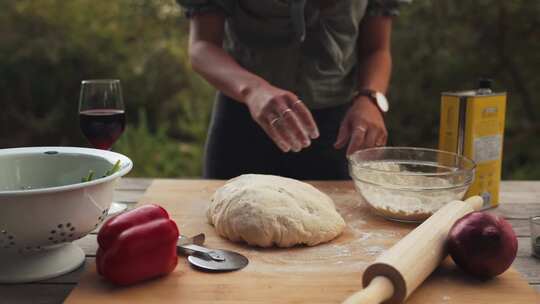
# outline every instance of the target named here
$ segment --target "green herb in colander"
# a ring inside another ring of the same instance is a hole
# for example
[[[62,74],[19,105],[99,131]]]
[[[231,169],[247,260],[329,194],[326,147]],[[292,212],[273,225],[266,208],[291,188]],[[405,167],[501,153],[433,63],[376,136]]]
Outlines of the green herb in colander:
[[[113,174],[117,172],[120,168],[120,160],[118,160],[112,167],[111,169],[107,170],[103,176],[101,177],[105,177]],[[88,175],[82,178],[81,181],[82,182],[87,182],[92,180],[94,176],[94,171],[90,169]]]

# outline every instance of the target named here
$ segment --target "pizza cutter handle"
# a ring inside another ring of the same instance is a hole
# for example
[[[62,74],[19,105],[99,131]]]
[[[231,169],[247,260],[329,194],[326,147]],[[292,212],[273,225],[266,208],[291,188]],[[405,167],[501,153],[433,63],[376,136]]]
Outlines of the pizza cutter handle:
[[[182,253],[186,255],[194,255],[201,258],[208,260],[212,260],[220,262],[225,261],[225,257],[221,254],[220,253],[208,248],[193,244],[187,244],[185,245],[181,245],[177,246],[178,250]]]
[[[186,237],[188,236],[180,235],[178,238],[177,245],[180,246],[182,245],[193,244],[201,246],[204,244],[205,239],[205,235],[203,232],[192,237]]]

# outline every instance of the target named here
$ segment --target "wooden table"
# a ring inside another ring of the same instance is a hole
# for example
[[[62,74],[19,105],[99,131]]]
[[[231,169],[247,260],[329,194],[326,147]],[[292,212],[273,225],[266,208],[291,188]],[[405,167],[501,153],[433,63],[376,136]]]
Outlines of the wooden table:
[[[506,181],[502,183],[501,196],[501,206],[494,210],[490,211],[503,216],[511,222],[518,236],[519,245],[518,254],[513,266],[529,283],[535,289],[540,293],[540,260],[531,256],[529,217],[535,215],[540,215],[540,181]],[[61,303],[75,286],[84,270],[84,266],[73,272],[57,278],[30,284],[0,285],[0,304],[9,303]],[[134,203],[140,198],[151,183],[153,179],[131,178],[123,178],[115,194],[115,200]],[[97,247],[96,234],[91,234],[76,242],[85,251],[88,262],[94,259]]]

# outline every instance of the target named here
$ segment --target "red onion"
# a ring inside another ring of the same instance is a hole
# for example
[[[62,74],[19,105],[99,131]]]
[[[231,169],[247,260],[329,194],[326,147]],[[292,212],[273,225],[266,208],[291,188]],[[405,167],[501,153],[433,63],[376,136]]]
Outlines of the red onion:
[[[475,276],[483,278],[490,278],[499,275],[508,269],[511,265],[516,256],[518,243],[516,236],[511,226],[505,219],[488,213],[480,212],[473,212],[459,219],[452,227],[449,233],[447,244],[447,248],[455,263],[466,272]]]

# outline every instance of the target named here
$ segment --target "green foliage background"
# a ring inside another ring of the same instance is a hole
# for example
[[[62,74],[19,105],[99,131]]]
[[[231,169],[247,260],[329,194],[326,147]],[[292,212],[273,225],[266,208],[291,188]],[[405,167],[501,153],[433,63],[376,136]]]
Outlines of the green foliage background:
[[[131,176],[173,177],[200,176],[203,148],[214,92],[203,80],[190,70],[187,52],[188,24],[174,0],[38,0],[0,1],[0,148],[42,145],[87,145],[78,127],[77,104],[81,79],[106,78],[120,78],[123,86],[129,127],[113,149],[131,157],[136,164]],[[540,179],[540,122],[540,78],[537,73],[540,65],[540,1],[479,0],[475,1],[415,0],[394,23],[393,42],[394,72],[389,96],[393,106],[388,122],[392,145],[437,147],[440,91],[471,89],[479,76],[490,76],[496,80],[495,89],[509,91],[509,96],[504,153],[504,178],[521,179]]]

